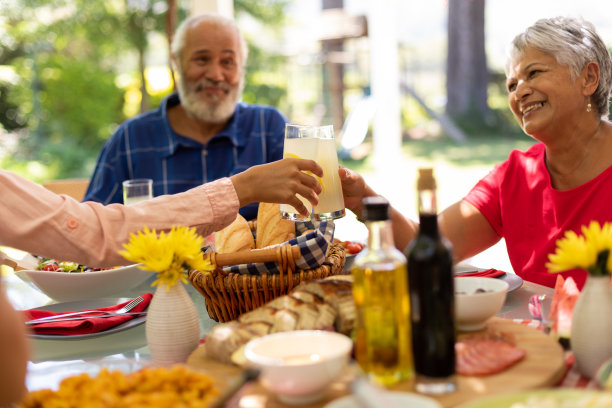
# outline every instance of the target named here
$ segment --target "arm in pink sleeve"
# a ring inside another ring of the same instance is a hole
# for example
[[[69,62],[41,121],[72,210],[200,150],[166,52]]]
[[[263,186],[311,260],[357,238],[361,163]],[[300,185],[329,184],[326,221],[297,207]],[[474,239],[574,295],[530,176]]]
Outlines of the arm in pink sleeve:
[[[173,225],[195,227],[200,234],[205,236],[224,227],[234,220],[238,211],[239,201],[230,178],[224,178],[175,195],[162,196],[130,206],[114,204],[107,206],[92,202],[81,203],[67,196],[57,195],[34,183],[9,172],[0,170],[0,215],[3,224],[0,228],[0,244],[27,251],[34,254],[96,266],[113,266],[129,263],[117,253],[129,238],[129,234],[141,230],[146,226],[157,231],[170,229]]]

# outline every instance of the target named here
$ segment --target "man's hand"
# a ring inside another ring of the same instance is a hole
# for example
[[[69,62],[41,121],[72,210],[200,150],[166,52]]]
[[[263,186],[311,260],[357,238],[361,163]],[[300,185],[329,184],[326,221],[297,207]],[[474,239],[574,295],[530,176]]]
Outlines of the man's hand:
[[[345,207],[351,210],[361,220],[363,207],[362,202],[363,198],[370,196],[375,196],[376,194],[366,183],[362,176],[355,172],[344,167],[340,166],[338,170],[342,186]]]

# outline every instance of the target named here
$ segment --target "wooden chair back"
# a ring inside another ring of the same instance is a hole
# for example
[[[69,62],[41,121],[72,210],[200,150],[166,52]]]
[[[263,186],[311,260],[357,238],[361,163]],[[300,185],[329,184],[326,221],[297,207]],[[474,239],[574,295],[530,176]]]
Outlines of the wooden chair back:
[[[82,178],[84,179],[65,179],[55,180],[49,181],[42,183],[43,187],[58,194],[65,194],[70,196],[81,202],[84,197],[89,183],[89,179]]]

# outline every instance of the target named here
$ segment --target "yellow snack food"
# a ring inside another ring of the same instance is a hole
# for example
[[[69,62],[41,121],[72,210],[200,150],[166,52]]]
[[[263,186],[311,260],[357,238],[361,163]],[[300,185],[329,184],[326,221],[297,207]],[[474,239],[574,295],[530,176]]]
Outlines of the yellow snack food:
[[[155,367],[147,367],[132,373],[126,374],[118,370],[110,371],[104,367],[95,378],[86,373],[69,377],[62,381],[57,391],[46,389],[31,392],[27,394],[20,406],[24,408],[69,408],[73,407],[102,408],[138,407],[157,408],[194,408],[207,407],[218,394],[218,390],[214,387],[214,382],[209,376],[189,369],[182,365],[176,365],[169,368]]]

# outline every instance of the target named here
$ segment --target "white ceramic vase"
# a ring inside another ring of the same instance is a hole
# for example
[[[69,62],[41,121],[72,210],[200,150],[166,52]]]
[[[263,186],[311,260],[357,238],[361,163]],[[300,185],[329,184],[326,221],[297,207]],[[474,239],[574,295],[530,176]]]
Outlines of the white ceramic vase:
[[[597,370],[603,362],[612,357],[612,287],[609,274],[602,276],[589,276],[580,294],[573,311],[570,342],[575,359],[575,363],[580,373],[590,378],[594,378]]]
[[[193,302],[182,283],[179,282],[168,289],[166,285],[159,285],[156,290],[149,306],[145,326],[147,343],[153,360],[157,365],[169,365],[186,362],[189,355],[197,348],[200,338],[200,326],[197,311]]]

